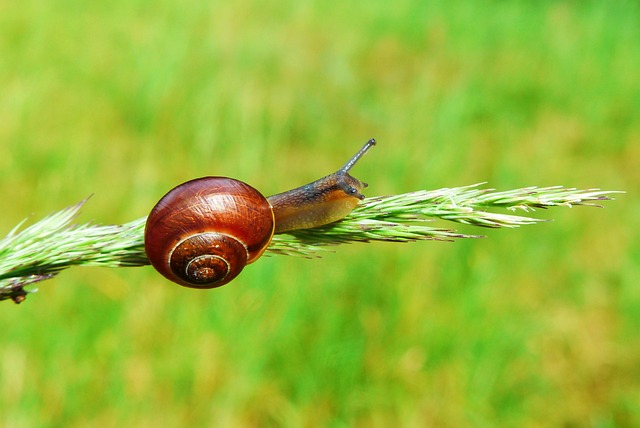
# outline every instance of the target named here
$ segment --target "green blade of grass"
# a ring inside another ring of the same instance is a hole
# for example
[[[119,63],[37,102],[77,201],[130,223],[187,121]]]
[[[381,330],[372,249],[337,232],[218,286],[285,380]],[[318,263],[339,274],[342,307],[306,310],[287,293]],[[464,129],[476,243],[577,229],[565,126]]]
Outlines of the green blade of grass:
[[[544,221],[537,218],[491,212],[487,209],[522,210],[526,212],[539,208],[581,206],[600,206],[596,203],[612,199],[608,195],[621,192],[594,189],[582,190],[557,186],[542,188],[532,187],[500,192],[489,189],[482,189],[477,185],[428,191],[420,191],[365,199],[351,214],[341,221],[316,228],[294,231],[274,236],[266,253],[291,256],[316,257],[328,247],[347,243],[381,241],[386,242],[409,242],[423,240],[450,241],[458,239],[477,238],[481,235],[462,234],[452,229],[429,226],[425,224],[437,219],[490,228],[512,228]],[[22,301],[26,293],[25,287],[53,277],[61,270],[74,266],[95,266],[114,267],[141,266],[149,264],[145,254],[143,237],[146,218],[142,218],[122,225],[72,224],[86,200],[59,211],[20,231],[17,225],[0,243],[0,300]]]

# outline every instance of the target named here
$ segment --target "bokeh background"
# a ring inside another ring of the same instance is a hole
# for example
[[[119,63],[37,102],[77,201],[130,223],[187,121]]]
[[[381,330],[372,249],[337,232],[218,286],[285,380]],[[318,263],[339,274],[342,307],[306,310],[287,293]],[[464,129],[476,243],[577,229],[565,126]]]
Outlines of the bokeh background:
[[[638,227],[640,176],[640,5],[634,1],[279,1],[115,0],[111,2],[0,0],[0,233],[6,233],[27,215],[34,220],[93,194],[78,221],[116,224],[142,217],[169,188],[187,179],[212,174],[238,177],[271,195],[333,171],[369,137],[380,141],[353,174],[369,183],[368,196],[485,182],[501,190],[533,185],[558,185],[628,191],[602,209],[556,209],[535,214],[556,221],[514,230],[484,231],[488,239],[449,243],[347,245],[317,260],[273,256],[258,261],[229,286],[206,293],[167,283],[150,268],[105,269],[77,267],[42,285],[22,306],[2,301],[0,320],[0,425],[8,427],[87,426],[177,426],[486,427],[500,426],[631,427],[640,425],[640,252]]]

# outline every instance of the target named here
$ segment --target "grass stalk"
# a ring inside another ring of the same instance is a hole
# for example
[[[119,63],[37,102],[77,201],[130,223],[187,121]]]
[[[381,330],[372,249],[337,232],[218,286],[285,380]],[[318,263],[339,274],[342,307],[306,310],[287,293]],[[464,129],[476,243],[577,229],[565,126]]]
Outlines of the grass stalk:
[[[330,247],[346,243],[379,241],[392,242],[408,242],[424,240],[451,241],[459,239],[478,238],[483,236],[460,233],[453,229],[426,225],[438,219],[487,228],[511,228],[547,221],[522,215],[517,212],[529,213],[539,208],[582,206],[600,206],[600,202],[613,199],[608,195],[624,192],[593,189],[581,190],[559,186],[538,188],[530,187],[506,191],[482,188],[481,184],[428,191],[424,190],[401,194],[367,198],[346,218],[338,222],[320,227],[275,235],[265,254],[317,257]],[[34,284],[53,277],[62,270],[74,266],[124,267],[149,265],[144,249],[143,238],[146,217],[121,225],[75,224],[75,220],[86,200],[52,214],[30,226],[21,229],[25,221],[17,225],[0,242],[0,300],[10,299],[17,303],[22,302],[28,293],[36,291]],[[494,212],[504,209],[510,213]]]

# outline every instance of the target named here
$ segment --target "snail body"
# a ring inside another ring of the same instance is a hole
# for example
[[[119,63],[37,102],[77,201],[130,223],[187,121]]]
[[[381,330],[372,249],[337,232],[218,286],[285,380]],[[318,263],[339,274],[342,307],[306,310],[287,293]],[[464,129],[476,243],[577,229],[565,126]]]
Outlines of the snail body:
[[[232,178],[215,176],[198,178],[181,184],[168,192],[154,207],[148,217],[145,229],[145,251],[150,262],[157,271],[170,280],[184,286],[194,288],[214,288],[228,283],[240,273],[246,264],[250,264],[264,253],[274,234],[299,229],[311,228],[338,221],[350,213],[364,196],[359,192],[367,185],[349,175],[349,171],[366,151],[376,143],[372,138],[344,166],[334,173],[306,185],[265,198],[258,190],[243,182]]]

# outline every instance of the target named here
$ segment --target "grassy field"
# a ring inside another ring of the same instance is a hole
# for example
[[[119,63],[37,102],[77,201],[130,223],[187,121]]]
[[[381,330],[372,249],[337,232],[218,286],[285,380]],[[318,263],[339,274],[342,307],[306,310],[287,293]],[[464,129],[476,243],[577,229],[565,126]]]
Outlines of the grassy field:
[[[30,214],[35,219],[94,194],[79,220],[114,224],[143,217],[169,187],[200,175],[227,175],[241,179],[271,195],[333,171],[368,138],[380,141],[353,174],[369,183],[368,196],[487,182],[496,189],[553,185],[627,190],[603,210],[580,208],[535,213],[554,222],[512,230],[485,231],[488,239],[451,243],[346,245],[318,260],[272,257],[257,261],[230,285],[207,293],[170,285],[150,268],[109,269],[77,268],[63,273],[20,306],[3,301],[0,317],[0,427],[171,427],[194,426],[259,427],[497,427],[640,427],[640,201],[640,6],[635,1],[446,1],[292,2],[123,1],[97,2],[26,0],[0,3],[0,153],[1,235]]]

